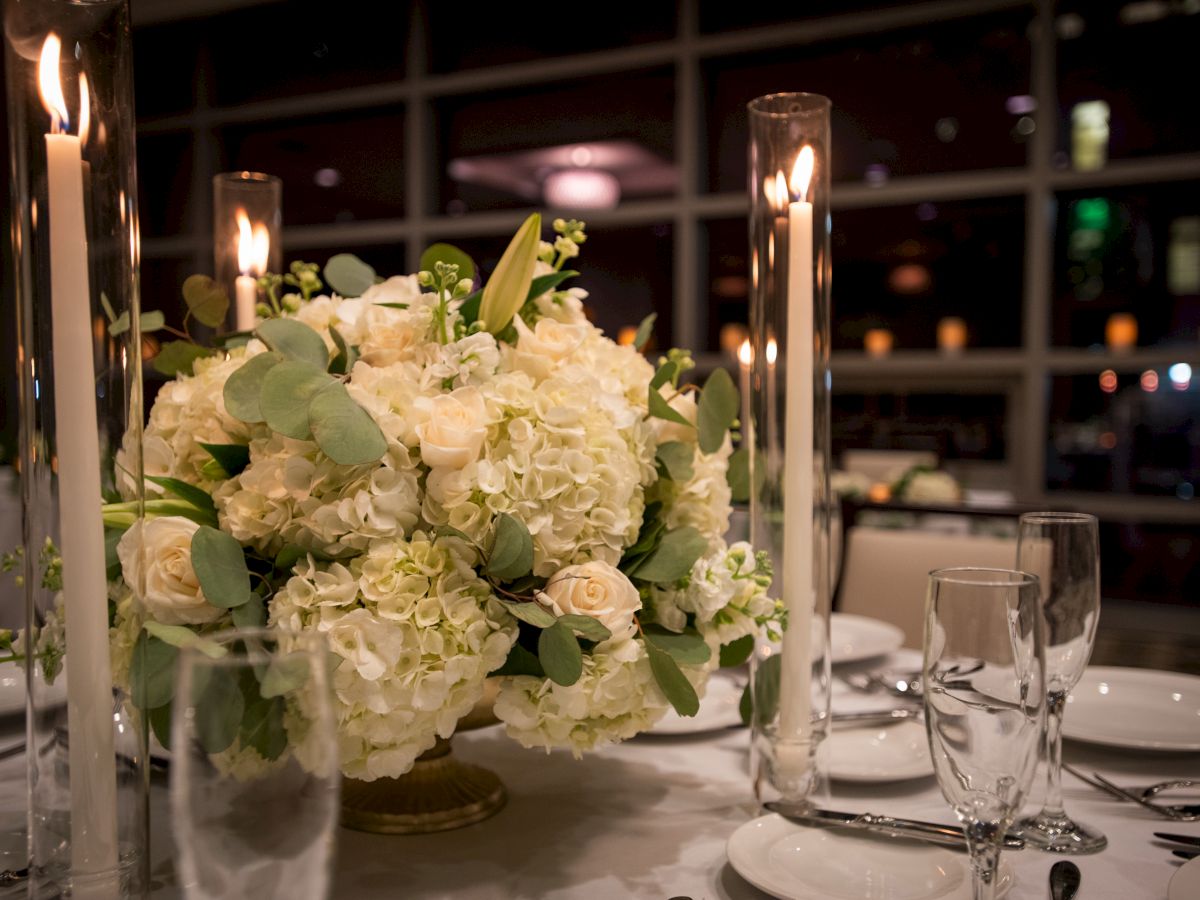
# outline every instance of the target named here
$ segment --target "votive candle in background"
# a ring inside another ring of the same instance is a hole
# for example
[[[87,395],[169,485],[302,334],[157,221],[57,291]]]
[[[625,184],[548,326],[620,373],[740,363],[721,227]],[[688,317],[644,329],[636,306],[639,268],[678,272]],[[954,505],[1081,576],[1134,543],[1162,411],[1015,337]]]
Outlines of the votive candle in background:
[[[258,278],[265,273],[270,255],[270,235],[265,225],[260,222],[252,225],[244,208],[238,208],[236,216],[238,231],[237,253],[239,274],[235,282],[235,326],[237,331],[252,331],[257,324]]]
[[[965,349],[967,342],[967,329],[965,321],[961,318],[954,316],[948,316],[939,320],[937,327],[937,344],[940,351],[949,355],[954,355],[960,353]]]
[[[872,358],[883,358],[890,354],[894,340],[892,332],[885,328],[874,328],[866,331],[863,341],[866,354]]]
[[[1114,313],[1108,317],[1105,330],[1105,340],[1109,349],[1118,352],[1128,352],[1136,347],[1138,338],[1138,323],[1136,317],[1129,313]]]

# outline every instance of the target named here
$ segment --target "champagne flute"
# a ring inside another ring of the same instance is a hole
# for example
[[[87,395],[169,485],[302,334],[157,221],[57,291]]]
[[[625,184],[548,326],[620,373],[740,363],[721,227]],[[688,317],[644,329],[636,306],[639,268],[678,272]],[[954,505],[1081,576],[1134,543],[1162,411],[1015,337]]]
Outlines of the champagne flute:
[[[1021,819],[1016,830],[1033,847],[1058,853],[1079,854],[1098,852],[1108,844],[1103,833],[1071,820],[1063,806],[1061,781],[1062,749],[1061,725],[1067,697],[1085,670],[1092,650],[1100,610],[1099,581],[1098,522],[1091,514],[1039,512],[1023,514],[1019,519],[1018,568],[1039,575],[1046,651],[1047,699],[1047,723],[1044,748],[1047,765],[1047,786],[1043,808],[1039,814]]]
[[[1036,576],[1011,570],[952,567],[931,572],[926,606],[923,675],[927,730],[937,781],[964,828],[970,852],[974,900],[993,899],[1002,839],[1025,798],[1036,770],[1045,716],[1044,660]]]
[[[265,629],[238,629],[205,636],[200,643],[181,650],[173,709],[170,798],[184,895],[191,900],[237,897],[284,897],[316,900],[328,894],[339,806],[339,766],[326,641],[322,635]]]

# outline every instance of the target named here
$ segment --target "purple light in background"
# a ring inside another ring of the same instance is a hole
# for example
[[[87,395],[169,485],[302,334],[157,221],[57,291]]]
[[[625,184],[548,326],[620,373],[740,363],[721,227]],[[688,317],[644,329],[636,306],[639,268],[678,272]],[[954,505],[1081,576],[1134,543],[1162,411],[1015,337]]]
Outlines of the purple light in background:
[[[889,180],[890,174],[888,167],[882,164],[877,163],[868,165],[864,174],[864,179],[869,186],[876,187],[881,186]]]
[[[1026,115],[1035,111],[1037,107],[1037,103],[1035,98],[1029,95],[1016,95],[1008,97],[1005,103],[1005,108],[1010,114],[1017,115]]]
[[[603,170],[578,168],[561,170],[551,173],[543,182],[543,193],[546,202],[553,207],[569,209],[608,209],[616,207],[620,199],[621,190],[619,180],[611,173]]]
[[[923,202],[917,206],[916,211],[917,218],[923,222],[933,221],[937,216],[937,208],[932,202]]]
[[[314,173],[313,180],[316,185],[323,188],[332,188],[338,186],[342,181],[342,174],[336,169],[327,167],[319,169]]]

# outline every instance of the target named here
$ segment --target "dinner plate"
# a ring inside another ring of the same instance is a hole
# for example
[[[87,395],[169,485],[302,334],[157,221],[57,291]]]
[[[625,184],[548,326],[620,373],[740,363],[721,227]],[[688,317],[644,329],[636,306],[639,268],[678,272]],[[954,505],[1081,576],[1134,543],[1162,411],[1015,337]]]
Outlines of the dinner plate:
[[[849,831],[845,829],[803,827],[770,813],[743,824],[731,836],[727,844],[727,856],[734,870],[751,884],[782,900],[968,900],[972,896],[968,854],[913,840]],[[996,886],[996,897],[1005,896],[1014,881],[1011,867],[1002,859]]]
[[[834,664],[858,661],[886,654],[898,649],[903,645],[904,634],[901,629],[887,622],[863,616],[841,613],[832,613],[830,620],[831,642],[831,660]]]
[[[1196,900],[1200,895],[1200,856],[1187,862],[1174,873],[1168,884],[1167,900]]]
[[[24,714],[26,707],[26,689],[24,668],[14,661],[0,663],[0,717],[20,714]],[[55,705],[66,701],[66,676],[64,671],[59,673],[52,684],[43,687],[40,703],[44,705]]]
[[[680,735],[701,733],[734,727],[742,724],[739,709],[739,705],[745,685],[729,673],[715,672],[709,679],[705,696],[701,699],[699,711],[692,717],[680,716],[672,707],[665,716],[647,732],[656,735]]]
[[[827,753],[829,776],[835,780],[854,782],[886,782],[906,780],[930,776],[934,771],[924,726],[916,721],[907,720],[875,727],[842,728],[835,726],[825,740],[822,752]]]
[[[1089,667],[1070,694],[1062,729],[1064,736],[1071,739],[1121,748],[1172,751],[1200,751],[1200,677],[1179,673],[1137,668]]]

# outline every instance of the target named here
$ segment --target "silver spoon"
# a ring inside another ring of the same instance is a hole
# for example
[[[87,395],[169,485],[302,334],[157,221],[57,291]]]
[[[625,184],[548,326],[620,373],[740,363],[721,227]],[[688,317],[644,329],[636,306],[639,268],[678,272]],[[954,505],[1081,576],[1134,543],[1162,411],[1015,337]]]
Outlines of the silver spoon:
[[[1072,862],[1064,860],[1055,863],[1050,870],[1050,893],[1052,900],[1072,900],[1075,896],[1081,883],[1081,874],[1077,865]]]

